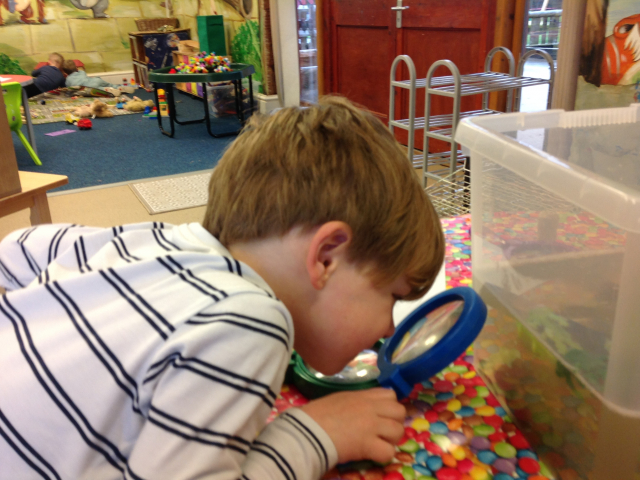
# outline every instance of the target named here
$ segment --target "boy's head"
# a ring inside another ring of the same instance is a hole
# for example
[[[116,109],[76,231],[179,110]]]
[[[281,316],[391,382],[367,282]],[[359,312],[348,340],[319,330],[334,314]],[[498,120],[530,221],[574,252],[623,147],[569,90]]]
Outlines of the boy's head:
[[[53,53],[49,55],[48,61],[49,65],[56,67],[60,69],[61,69],[64,62],[64,58],[58,53]]]
[[[406,299],[418,298],[428,290],[440,269],[444,256],[444,240],[439,220],[409,161],[391,133],[379,120],[340,97],[324,97],[317,106],[306,108],[285,108],[268,117],[253,117],[248,125],[226,152],[213,172],[209,190],[209,200],[203,225],[225,245],[284,235],[296,226],[309,230],[331,221],[343,221],[352,229],[353,237],[349,249],[350,261],[368,270],[375,283],[381,285],[405,274],[411,289]]]
[[[72,60],[65,60],[62,65],[62,69],[64,73],[68,75],[70,74],[78,71],[78,69],[74,61]]]
[[[397,298],[412,299],[421,297],[431,286],[443,262],[444,240],[439,220],[408,159],[388,129],[371,114],[357,108],[344,98],[326,97],[313,107],[283,109],[266,118],[253,117],[242,133],[226,152],[212,173],[204,227],[230,249],[232,254],[262,275],[291,312],[295,327],[295,349],[309,364],[324,374],[337,373],[360,351],[392,331],[392,308]]]

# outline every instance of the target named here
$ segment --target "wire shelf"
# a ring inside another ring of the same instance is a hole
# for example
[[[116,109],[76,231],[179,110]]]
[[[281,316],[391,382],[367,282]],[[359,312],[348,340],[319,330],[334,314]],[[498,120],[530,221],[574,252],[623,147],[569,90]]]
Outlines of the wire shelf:
[[[514,213],[548,211],[559,211],[571,213],[580,213],[580,208],[543,188],[538,186],[503,167],[496,165],[483,165],[482,174],[482,185],[477,185],[482,191],[483,207],[485,211],[490,211],[508,213]]]
[[[470,179],[470,171],[465,168],[458,168],[454,173],[443,177],[436,181],[425,189],[439,217],[444,218],[464,215],[470,213],[471,198]]]

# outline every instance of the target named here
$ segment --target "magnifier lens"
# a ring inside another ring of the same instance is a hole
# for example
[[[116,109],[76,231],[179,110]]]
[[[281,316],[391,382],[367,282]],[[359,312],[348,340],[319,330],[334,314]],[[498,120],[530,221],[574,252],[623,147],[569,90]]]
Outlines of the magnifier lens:
[[[327,382],[338,384],[351,384],[374,380],[378,378],[380,372],[377,366],[378,352],[372,349],[368,349],[363,351],[357,356],[340,372],[332,376],[325,376],[308,365],[305,365],[309,372],[317,378]]]
[[[428,351],[442,339],[457,322],[463,310],[464,304],[464,300],[456,300],[445,304],[430,312],[407,331],[403,338],[394,351],[391,359],[393,364],[400,364],[405,363],[418,357]]]

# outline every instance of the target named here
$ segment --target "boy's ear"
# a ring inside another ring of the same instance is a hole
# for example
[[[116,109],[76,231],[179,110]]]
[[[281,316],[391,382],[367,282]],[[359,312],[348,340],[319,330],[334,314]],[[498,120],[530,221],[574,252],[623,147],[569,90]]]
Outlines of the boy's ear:
[[[346,254],[352,239],[352,231],[347,223],[340,221],[332,221],[321,225],[317,231],[313,234],[309,247],[306,264],[308,274],[312,284],[315,289],[319,290],[323,288],[329,278],[339,265],[341,261],[346,261]]]

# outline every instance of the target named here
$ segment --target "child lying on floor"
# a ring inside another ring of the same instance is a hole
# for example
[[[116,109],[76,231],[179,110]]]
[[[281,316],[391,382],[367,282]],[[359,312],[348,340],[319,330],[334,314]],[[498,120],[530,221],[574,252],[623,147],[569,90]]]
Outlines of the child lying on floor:
[[[84,70],[79,70],[73,60],[65,60],[62,66],[62,69],[67,76],[65,82],[66,87],[80,86],[87,87],[104,89],[105,87],[116,88],[118,87],[98,77],[89,77]]]

